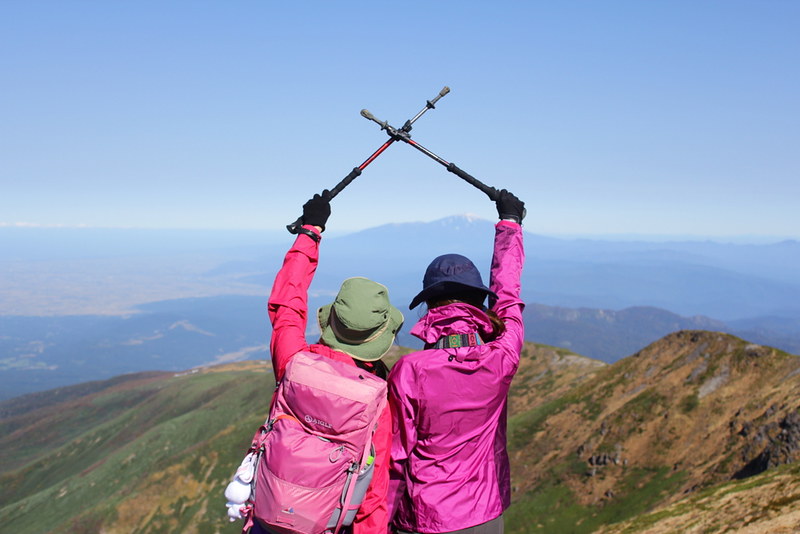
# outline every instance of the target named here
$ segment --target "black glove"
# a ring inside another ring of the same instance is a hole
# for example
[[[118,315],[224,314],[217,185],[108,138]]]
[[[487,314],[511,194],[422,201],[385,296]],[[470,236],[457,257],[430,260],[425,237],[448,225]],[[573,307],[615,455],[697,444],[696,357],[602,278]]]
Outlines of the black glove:
[[[326,189],[320,194],[316,194],[303,205],[303,209],[302,224],[309,225],[318,226],[324,231],[326,223],[331,213],[331,209],[330,205],[331,195],[330,191]]]
[[[526,214],[524,203],[516,197],[516,196],[505,189],[499,191],[496,201],[495,200],[498,213],[500,219],[510,219],[520,224]]]

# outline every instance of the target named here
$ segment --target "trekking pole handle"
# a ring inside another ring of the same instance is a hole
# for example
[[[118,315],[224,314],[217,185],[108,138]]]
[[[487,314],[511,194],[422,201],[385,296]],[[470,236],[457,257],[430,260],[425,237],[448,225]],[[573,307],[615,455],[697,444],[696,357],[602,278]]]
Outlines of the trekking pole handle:
[[[302,216],[297,219],[297,220],[290,224],[286,226],[287,230],[292,234],[297,234],[299,233],[299,229],[302,225]]]
[[[499,191],[495,188],[487,185],[480,181],[461,169],[451,162],[445,168],[450,172],[455,174],[486,194],[491,201],[496,201],[499,195]]]
[[[453,163],[447,163],[446,169],[460,177],[486,194],[493,203],[497,201],[500,195],[500,191],[493,187],[485,184],[475,178],[458,167]],[[516,222],[521,223],[521,220],[525,218],[527,211],[524,207],[523,209],[521,219]]]
[[[342,191],[352,181],[362,173],[361,168],[356,167],[330,191],[330,199],[332,199]],[[298,234],[299,230],[303,223],[302,215],[294,222],[286,226],[287,230],[292,234]]]
[[[330,198],[332,199],[336,196],[348,185],[357,177],[361,174],[362,170],[358,167],[356,167],[330,191]]]

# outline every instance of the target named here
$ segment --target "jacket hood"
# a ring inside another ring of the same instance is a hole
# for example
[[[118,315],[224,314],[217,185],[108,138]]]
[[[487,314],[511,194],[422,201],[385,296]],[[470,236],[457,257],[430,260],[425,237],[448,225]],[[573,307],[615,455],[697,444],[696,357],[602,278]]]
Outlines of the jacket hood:
[[[476,332],[485,340],[493,333],[493,326],[487,314],[480,309],[465,303],[459,302],[442,306],[429,310],[416,324],[409,332],[426,343],[435,343],[440,337],[456,334],[464,334]]]

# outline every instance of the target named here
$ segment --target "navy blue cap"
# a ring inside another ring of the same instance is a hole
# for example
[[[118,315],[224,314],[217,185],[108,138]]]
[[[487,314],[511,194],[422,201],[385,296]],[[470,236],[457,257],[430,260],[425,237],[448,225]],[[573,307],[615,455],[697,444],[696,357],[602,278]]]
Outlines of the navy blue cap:
[[[483,294],[485,299],[486,294],[497,299],[497,295],[484,285],[479,271],[470,259],[458,254],[445,254],[434,259],[427,268],[423,280],[423,290],[415,296],[408,308],[413,309],[422,302],[442,297],[457,296],[467,291],[476,291]]]

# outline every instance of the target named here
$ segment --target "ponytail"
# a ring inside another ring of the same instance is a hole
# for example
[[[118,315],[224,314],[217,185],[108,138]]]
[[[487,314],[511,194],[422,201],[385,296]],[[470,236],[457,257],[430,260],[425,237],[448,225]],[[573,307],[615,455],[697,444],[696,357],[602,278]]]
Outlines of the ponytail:
[[[488,316],[493,326],[493,331],[491,335],[491,339],[488,339],[484,341],[493,341],[499,337],[504,333],[506,329],[506,325],[494,310],[490,309],[486,309],[487,316]]]

